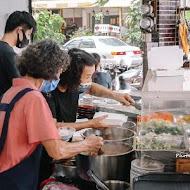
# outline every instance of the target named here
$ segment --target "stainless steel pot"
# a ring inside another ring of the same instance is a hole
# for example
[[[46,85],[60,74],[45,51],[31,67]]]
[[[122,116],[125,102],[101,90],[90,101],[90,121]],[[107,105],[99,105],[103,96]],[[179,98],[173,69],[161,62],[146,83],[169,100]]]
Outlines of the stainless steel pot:
[[[124,141],[128,140],[126,141],[132,140],[131,143],[133,143],[134,138],[135,134],[134,131],[131,130],[126,128],[120,127],[109,127],[111,128],[107,128],[102,130],[92,129],[88,129],[81,134],[83,138],[86,138],[92,134],[94,134],[94,135],[103,137],[104,141],[107,142],[116,141],[116,142],[120,141]],[[129,145],[129,142],[128,143]]]
[[[110,190],[129,190],[130,188],[130,184],[124,181],[112,180],[107,180],[109,181],[104,181],[104,182],[106,185]],[[102,190],[100,187],[96,186],[96,187],[98,190]]]
[[[87,174],[87,170],[91,170],[96,174],[99,179],[103,181],[108,180],[120,180],[129,181],[130,177],[130,169],[133,152],[133,151],[132,147],[125,143],[119,142],[108,142],[103,145],[105,148],[103,146],[101,150],[106,154],[95,156],[91,156],[84,154],[78,154],[76,157],[77,165],[77,169],[80,177],[85,180],[91,181],[90,177]],[[124,150],[123,146],[125,146]]]
[[[76,178],[78,177],[77,166],[76,168],[76,163],[75,159],[70,159],[72,160],[64,161],[56,161],[55,164],[55,172],[56,176],[60,176],[64,177],[64,176]]]
[[[124,123],[123,123],[122,127],[128,129],[132,130],[132,131],[136,132],[136,123],[132,121],[128,121]],[[118,125],[113,125],[113,127],[121,127]]]
[[[122,127],[133,130],[134,131],[135,131],[136,125],[136,123],[132,121],[128,121],[122,125]]]

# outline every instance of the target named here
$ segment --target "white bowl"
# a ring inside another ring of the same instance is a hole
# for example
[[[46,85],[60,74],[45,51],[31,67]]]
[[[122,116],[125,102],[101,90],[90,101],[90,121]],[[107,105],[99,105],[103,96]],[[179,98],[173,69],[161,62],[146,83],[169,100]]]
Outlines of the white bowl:
[[[71,139],[74,133],[75,133],[76,129],[72,127],[59,127],[58,130],[58,132],[61,137],[63,141],[69,141],[70,137]]]

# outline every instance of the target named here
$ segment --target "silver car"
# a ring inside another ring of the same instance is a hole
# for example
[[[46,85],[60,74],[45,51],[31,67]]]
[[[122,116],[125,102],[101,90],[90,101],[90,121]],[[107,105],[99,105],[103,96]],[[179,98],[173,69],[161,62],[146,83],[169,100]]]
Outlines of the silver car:
[[[85,37],[80,37],[70,40],[64,44],[63,48],[65,49],[78,48],[82,49],[88,52],[89,53],[98,53],[101,57],[101,65],[105,68],[112,68],[113,66],[117,66],[121,68],[130,69],[128,68],[138,66],[142,64],[142,51],[137,47],[128,45],[119,39],[114,37],[106,36],[87,36]]]

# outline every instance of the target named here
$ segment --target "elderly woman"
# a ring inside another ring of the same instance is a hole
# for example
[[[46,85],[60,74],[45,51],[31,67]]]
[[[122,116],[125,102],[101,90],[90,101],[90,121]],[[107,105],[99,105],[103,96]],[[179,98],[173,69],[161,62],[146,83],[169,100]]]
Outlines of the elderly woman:
[[[57,131],[51,112],[47,103],[40,91],[49,83],[51,86],[51,83],[54,78],[58,78],[61,72],[66,69],[66,58],[64,53],[55,42],[48,40],[44,40],[29,46],[22,54],[18,61],[19,63],[18,68],[23,78],[13,79],[13,85],[4,95],[1,101],[0,108],[0,189],[3,190],[13,189],[18,190],[33,190],[37,188],[38,172],[42,145],[44,146],[49,156],[55,159],[62,159],[69,158],[81,152],[90,151],[97,151],[102,145],[102,138],[91,135],[87,140],[76,143],[70,143],[62,141]]]
[[[57,127],[67,126],[71,126],[78,130],[91,127],[94,128],[104,128],[108,126],[101,121],[108,116],[103,116],[98,118],[92,119],[85,122],[76,122],[75,124],[77,111],[78,106],[79,94],[84,93],[88,93],[92,95],[110,98],[117,100],[128,106],[134,102],[130,96],[126,94],[124,95],[116,93],[98,84],[92,83],[92,77],[95,70],[95,65],[97,61],[95,59],[92,55],[83,50],[74,48],[68,51],[70,58],[70,64],[67,70],[61,74],[60,79],[58,86],[54,91],[50,92],[51,88],[45,90],[51,93],[45,93],[44,95],[49,105],[52,112],[53,116],[57,121]],[[52,159],[47,155],[46,151],[43,151],[40,168],[40,183],[47,178],[52,174],[52,167],[53,169]]]

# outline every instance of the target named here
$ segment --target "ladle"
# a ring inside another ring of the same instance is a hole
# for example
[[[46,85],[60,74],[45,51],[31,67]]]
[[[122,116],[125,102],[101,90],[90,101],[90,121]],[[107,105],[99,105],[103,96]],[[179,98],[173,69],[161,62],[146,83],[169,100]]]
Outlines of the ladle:
[[[92,178],[97,185],[101,188],[103,189],[101,190],[110,190],[96,175],[90,170],[87,171],[88,176]]]
[[[141,110],[142,104],[141,99],[134,102],[136,103],[131,105],[134,106],[137,110]]]

